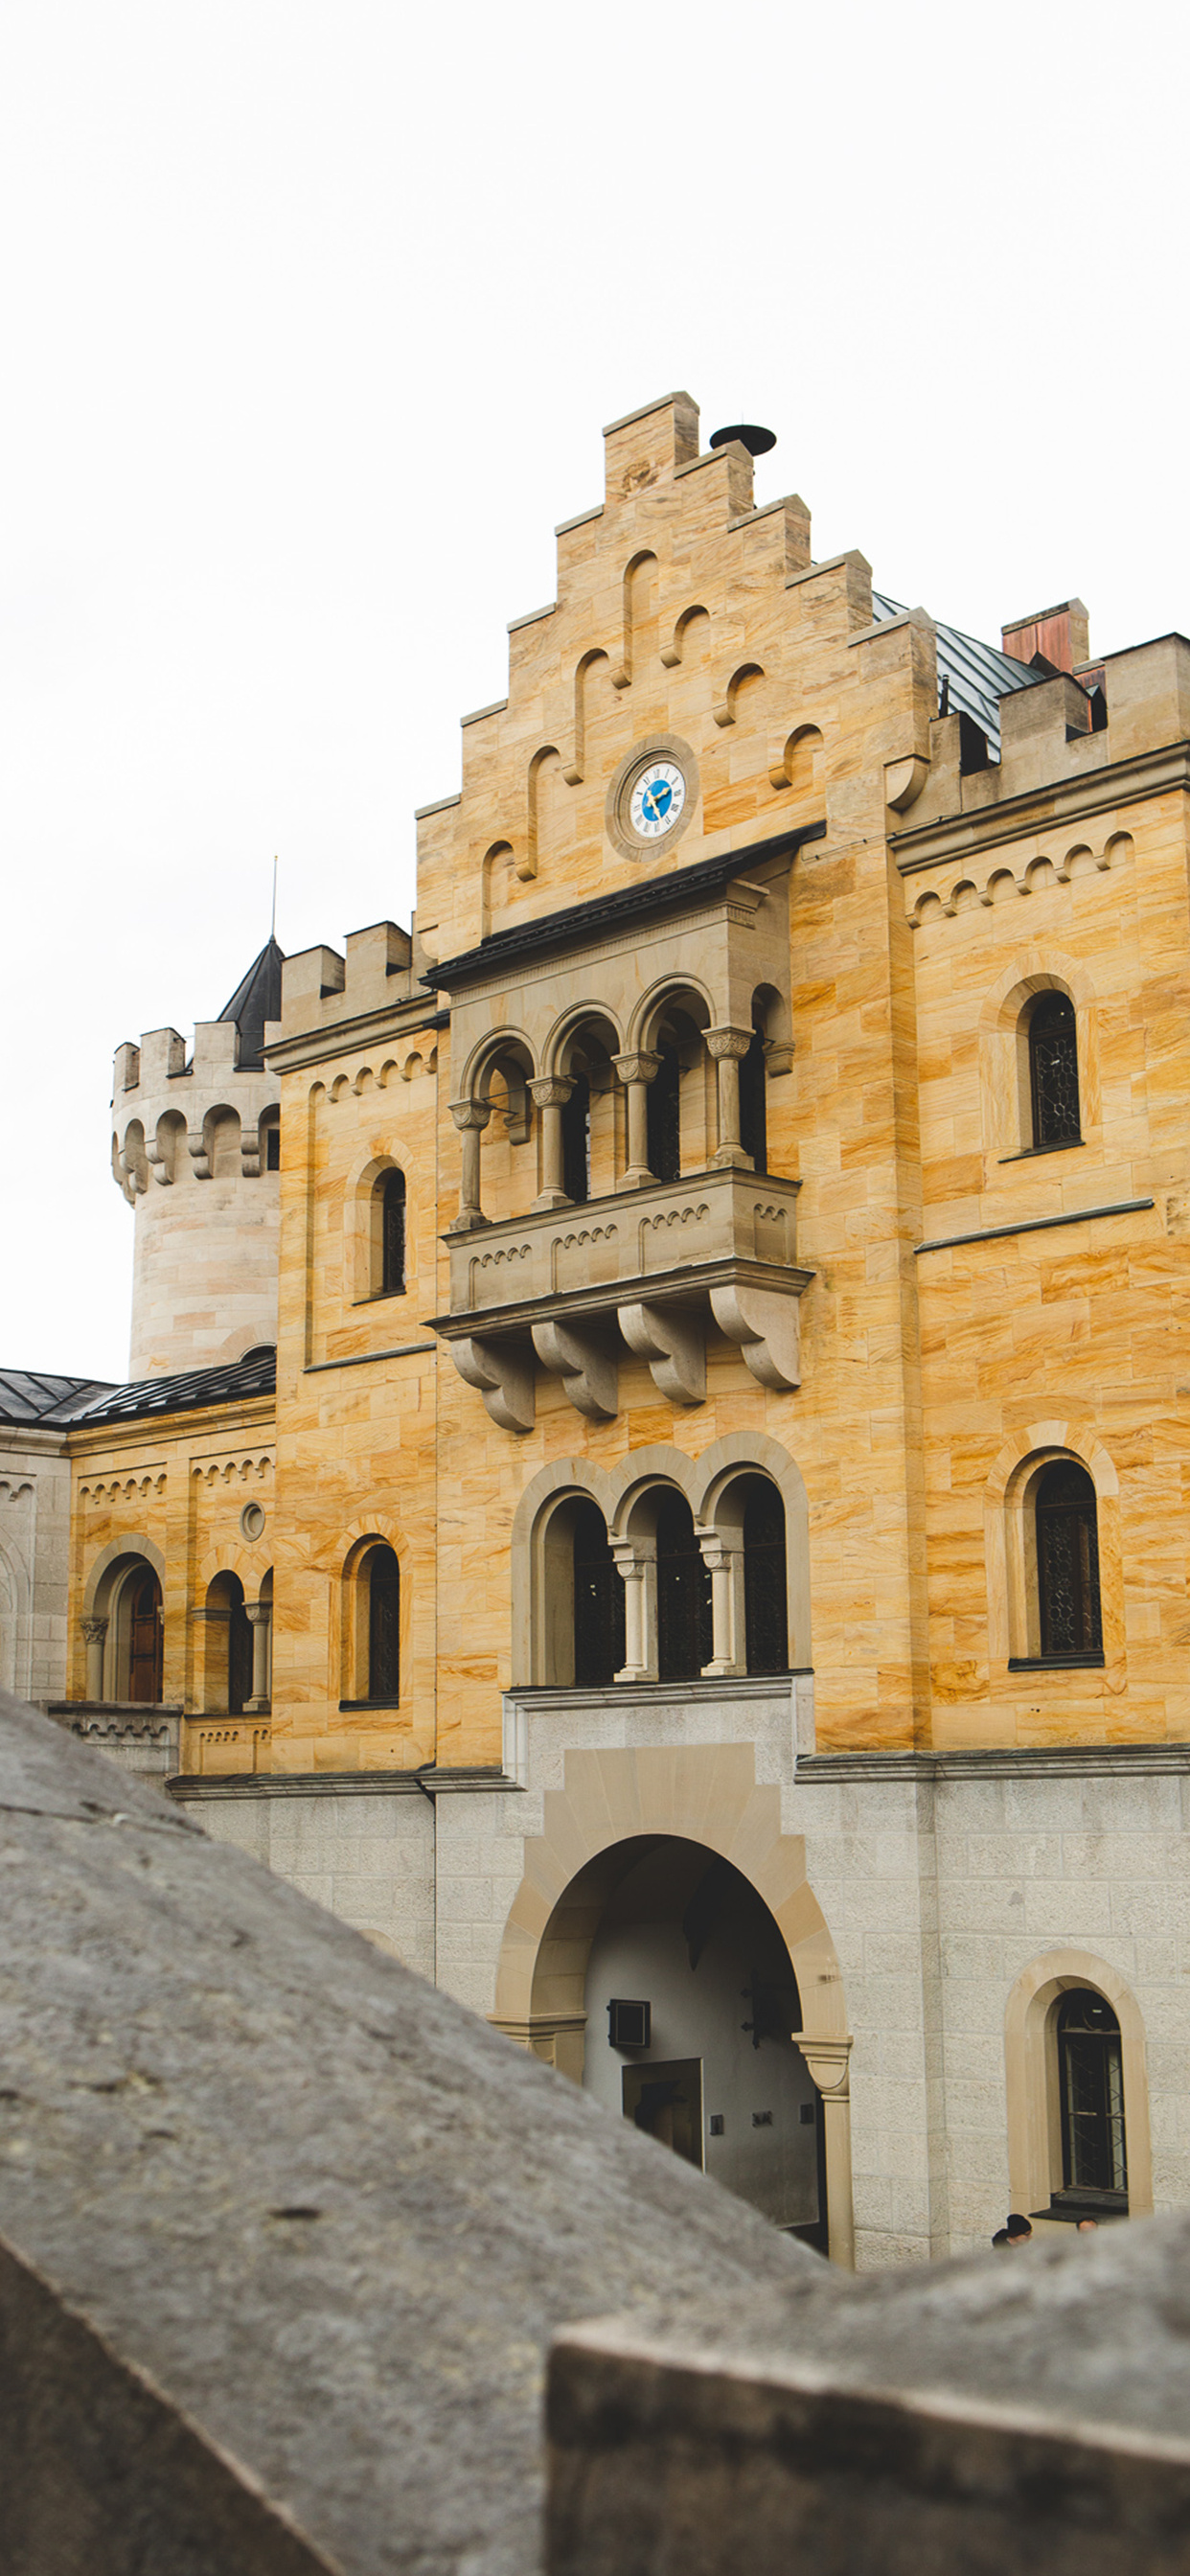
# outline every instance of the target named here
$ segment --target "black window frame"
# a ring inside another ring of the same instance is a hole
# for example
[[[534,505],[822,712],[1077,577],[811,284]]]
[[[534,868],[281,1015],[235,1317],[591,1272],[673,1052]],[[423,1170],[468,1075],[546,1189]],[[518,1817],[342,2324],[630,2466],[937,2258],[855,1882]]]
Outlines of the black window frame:
[[[380,1208],[380,1280],[377,1293],[384,1297],[406,1293],[407,1243],[407,1194],[404,1171],[395,1166],[385,1173],[379,1185]]]
[[[1058,989],[1042,993],[1030,1012],[1028,1035],[1032,1152],[1038,1154],[1082,1144],[1081,1113],[1076,1016],[1070,996]]]

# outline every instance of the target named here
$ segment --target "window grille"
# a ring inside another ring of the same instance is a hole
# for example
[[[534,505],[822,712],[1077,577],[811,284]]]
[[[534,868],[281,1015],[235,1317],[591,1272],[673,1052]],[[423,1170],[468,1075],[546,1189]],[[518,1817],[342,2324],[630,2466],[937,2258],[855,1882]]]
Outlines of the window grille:
[[[385,1177],[382,1189],[382,1293],[389,1294],[402,1291],[405,1286],[406,1218],[406,1187],[404,1173],[395,1169]]]
[[[659,1678],[664,1681],[698,1678],[712,1654],[711,1578],[696,1537],[690,1507],[681,1495],[670,1493],[663,1497],[657,1513],[656,1548]]]
[[[1063,993],[1045,995],[1035,1008],[1028,1027],[1034,1150],[1081,1142],[1076,1027],[1073,1006]]]
[[[748,1674],[778,1673],[788,1670],[786,1531],[784,1507],[778,1491],[765,1480],[756,1479],[749,1491],[743,1518],[746,1658]]]
[[[563,1106],[561,1114],[563,1151],[563,1188],[567,1197],[578,1204],[586,1204],[590,1195],[590,1086],[586,1075],[576,1074],[573,1079],[571,1094]]]
[[[1103,1649],[1095,1488],[1087,1471],[1073,1462],[1059,1461],[1044,1471],[1037,1489],[1036,1516],[1037,1560],[1041,1648],[1042,1656],[1074,1658]]]
[[[615,1566],[602,1515],[595,1504],[582,1502],[575,1509],[573,1537],[574,1637],[574,1677],[576,1685],[594,1687],[609,1684],[625,1662],[625,1585]]]
[[[1127,2194],[1127,2163],[1121,2041],[1117,2016],[1102,1996],[1081,1987],[1066,1993],[1058,2009],[1057,2027],[1064,2189],[1068,2192]]]
[[[399,1693],[400,1572],[397,1558],[391,1547],[379,1546],[371,1551],[366,1561],[368,1588],[368,1700],[383,1702],[396,1702]]]
[[[663,1044],[659,1047],[660,1065],[646,1093],[647,1113],[647,1141],[649,1168],[658,1181],[672,1181],[681,1177],[680,1128],[680,1062],[673,1045]]]

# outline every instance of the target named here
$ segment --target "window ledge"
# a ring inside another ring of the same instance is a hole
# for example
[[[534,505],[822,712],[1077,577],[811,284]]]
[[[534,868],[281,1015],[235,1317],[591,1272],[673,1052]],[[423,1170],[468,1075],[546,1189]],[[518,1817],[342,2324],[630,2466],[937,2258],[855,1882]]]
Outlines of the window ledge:
[[[361,1712],[372,1710],[390,1711],[398,1709],[401,1704],[399,1697],[352,1699],[341,1699],[338,1705],[340,1713]]]
[[[371,1292],[365,1297],[352,1301],[353,1309],[381,1302],[387,1302],[396,1297],[405,1297],[408,1293],[407,1285],[401,1287]]]
[[[1088,1650],[1073,1654],[1023,1658],[1013,1657],[1008,1658],[1008,1672],[1020,1672],[1081,1669],[1104,1669],[1105,1659],[1103,1651]]]
[[[1000,1166],[1011,1164],[1024,1159],[1037,1159],[1058,1152],[1086,1148],[1087,1141],[1082,1136],[1049,1145],[1029,1147],[1009,1156],[998,1158]]]

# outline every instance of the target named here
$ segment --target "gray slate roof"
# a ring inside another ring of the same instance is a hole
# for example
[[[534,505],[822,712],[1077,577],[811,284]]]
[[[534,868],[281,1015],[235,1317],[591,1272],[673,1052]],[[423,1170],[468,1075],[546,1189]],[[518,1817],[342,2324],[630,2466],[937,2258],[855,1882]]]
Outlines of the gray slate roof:
[[[239,1065],[241,1069],[259,1068],[263,1063],[263,1030],[266,1022],[279,1020],[281,1012],[282,969],[286,958],[275,939],[271,935],[219,1015],[221,1021],[235,1021],[240,1033]]]
[[[276,1347],[270,1346],[238,1362],[213,1366],[102,1390],[97,1401],[83,1406],[71,1417],[79,1427],[177,1412],[274,1393],[276,1382]]]
[[[28,1425],[49,1425],[67,1423],[90,1399],[101,1399],[113,1391],[111,1382],[46,1374],[0,1367],[0,1422]]]
[[[999,757],[1000,743],[999,699],[1004,695],[1037,684],[1045,677],[999,649],[983,643],[946,624],[936,624],[939,689],[948,677],[950,711],[967,713],[983,730],[994,756]],[[873,591],[873,611],[877,623],[906,614],[904,605]]]

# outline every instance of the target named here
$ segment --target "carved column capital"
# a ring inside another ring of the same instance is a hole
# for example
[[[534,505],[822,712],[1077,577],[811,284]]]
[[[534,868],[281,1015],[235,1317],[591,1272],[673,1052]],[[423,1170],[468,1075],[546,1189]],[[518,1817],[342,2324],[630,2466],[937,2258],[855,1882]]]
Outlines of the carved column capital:
[[[614,1055],[612,1061],[620,1081],[626,1085],[652,1083],[659,1069],[662,1058],[658,1053],[646,1050],[636,1050]]]
[[[450,1113],[457,1130],[463,1133],[485,1130],[492,1113],[490,1101],[472,1098],[450,1102]]]
[[[795,2032],[794,2038],[817,2088],[826,2100],[843,2101],[849,2099],[849,2068],[852,2040],[850,2036],[815,2038]]]
[[[741,1029],[728,1024],[710,1026],[704,1033],[709,1053],[717,1063],[726,1059],[740,1060],[748,1053],[753,1033],[750,1029]]]
[[[107,1617],[92,1617],[83,1619],[81,1623],[84,1640],[88,1646],[100,1645],[105,1639],[109,1623]]]
[[[540,1108],[561,1108],[568,1103],[573,1093],[574,1085],[571,1079],[558,1076],[541,1076],[530,1079],[528,1087],[535,1104]]]

